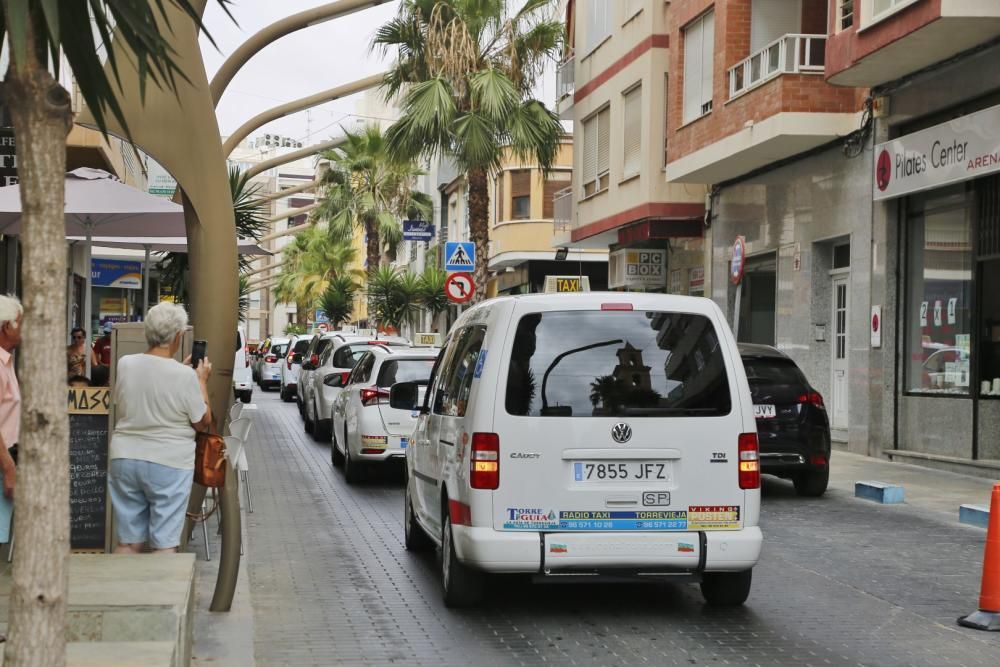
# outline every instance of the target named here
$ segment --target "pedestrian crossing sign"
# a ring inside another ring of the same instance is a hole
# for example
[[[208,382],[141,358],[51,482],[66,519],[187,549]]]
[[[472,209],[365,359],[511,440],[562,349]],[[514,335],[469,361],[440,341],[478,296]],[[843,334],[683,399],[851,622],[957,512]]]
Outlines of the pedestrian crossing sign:
[[[447,242],[445,248],[445,271],[451,272],[456,271],[470,271],[474,269],[475,263],[475,245],[471,242]]]

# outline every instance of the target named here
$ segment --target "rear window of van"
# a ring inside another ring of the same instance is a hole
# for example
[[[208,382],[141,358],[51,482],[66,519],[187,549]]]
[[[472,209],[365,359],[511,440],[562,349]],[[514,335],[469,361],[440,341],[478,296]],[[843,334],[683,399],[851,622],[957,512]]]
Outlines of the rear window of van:
[[[608,417],[722,416],[731,412],[730,389],[720,342],[711,321],[701,314],[633,311],[562,311],[527,314],[518,322],[510,361],[505,401],[507,413],[517,416]]]

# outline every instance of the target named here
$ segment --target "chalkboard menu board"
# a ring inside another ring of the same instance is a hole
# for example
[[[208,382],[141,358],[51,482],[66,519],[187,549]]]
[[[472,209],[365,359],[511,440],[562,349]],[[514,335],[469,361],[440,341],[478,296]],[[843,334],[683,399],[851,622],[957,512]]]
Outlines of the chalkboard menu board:
[[[108,445],[110,390],[105,387],[70,387],[68,400],[70,436],[69,444],[71,549],[104,549],[106,545]]]

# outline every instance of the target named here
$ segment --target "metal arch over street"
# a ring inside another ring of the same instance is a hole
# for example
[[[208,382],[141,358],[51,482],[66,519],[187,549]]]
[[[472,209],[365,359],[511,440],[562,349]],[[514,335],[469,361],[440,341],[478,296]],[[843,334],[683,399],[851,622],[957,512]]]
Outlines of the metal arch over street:
[[[274,167],[289,163],[302,158],[307,157],[322,151],[336,148],[342,145],[346,142],[346,138],[342,137],[312,145],[262,162],[252,167],[245,172],[245,178],[249,180],[255,176],[264,172]]]
[[[301,12],[280,20],[258,31],[232,53],[215,74],[210,85],[210,90],[213,106],[217,105],[229,83],[242,66],[252,57],[272,42],[293,32],[366,9],[388,3],[391,0],[341,0]]]
[[[336,87],[274,107],[257,115],[243,123],[226,141],[223,146],[223,153],[228,156],[238,145],[242,141],[255,130],[270,122],[299,111],[376,87],[382,83],[385,73],[379,73],[356,81]]]

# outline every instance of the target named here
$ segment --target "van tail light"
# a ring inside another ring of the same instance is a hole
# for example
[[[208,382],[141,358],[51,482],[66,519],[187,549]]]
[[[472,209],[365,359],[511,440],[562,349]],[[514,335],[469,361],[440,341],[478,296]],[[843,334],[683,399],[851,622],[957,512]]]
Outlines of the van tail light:
[[[317,354],[313,354],[310,358],[309,363],[314,367],[319,365],[319,358]]]
[[[760,473],[758,439],[756,433],[744,433],[739,435],[738,442],[739,469],[738,476],[740,489],[760,489]]]
[[[471,440],[470,473],[470,486],[474,489],[496,490],[499,485],[499,435],[492,433],[474,433]]]
[[[277,362],[277,357],[274,355],[267,355],[264,359],[265,363],[267,363],[272,364]]]
[[[380,399],[389,399],[389,390],[376,387],[369,388],[362,388],[360,391],[361,404],[366,407],[379,404]]]
[[[244,349],[245,367],[249,367],[250,365],[250,360],[249,351],[247,347],[245,345]]]
[[[629,303],[601,303],[601,311],[633,311],[634,309],[633,304]]]
[[[816,391],[811,390],[806,394],[800,395],[798,398],[798,403],[803,404],[810,404],[820,409],[825,409],[825,405],[822,396]]]

